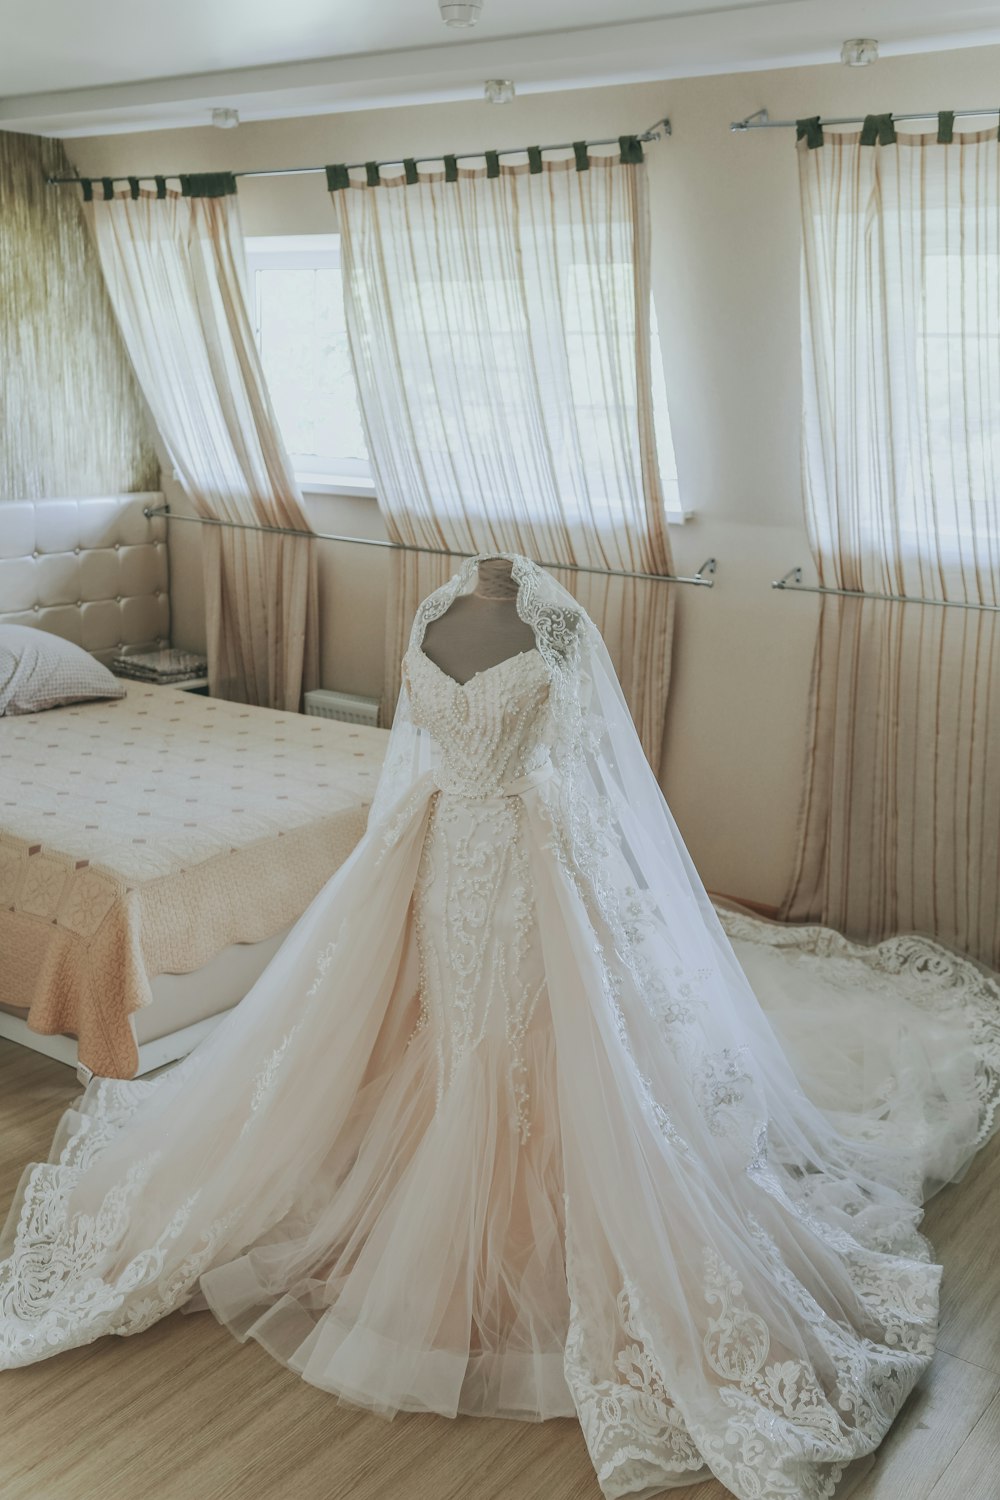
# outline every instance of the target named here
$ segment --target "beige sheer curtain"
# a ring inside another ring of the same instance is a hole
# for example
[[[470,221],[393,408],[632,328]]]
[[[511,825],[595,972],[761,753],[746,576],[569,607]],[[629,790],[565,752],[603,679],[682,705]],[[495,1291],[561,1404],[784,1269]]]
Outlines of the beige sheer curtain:
[[[464,553],[495,547],[550,561],[659,574],[672,572],[651,395],[649,240],[645,172],[636,144],[618,154],[548,160],[533,151],[530,165],[491,162],[430,172],[373,172],[359,181],[329,169],[340,225],[348,330],[380,505],[393,540]],[[658,767],[668,686],[673,605],[671,584],[558,573],[603,631],[648,755]],[[455,570],[456,559],[397,554],[388,621],[385,702],[388,715],[398,694],[400,658],[417,602]],[[660,432],[664,470],[674,472],[669,429]]]
[[[946,114],[937,133],[895,136],[889,117],[866,122],[866,131],[799,147],[803,231],[804,469],[808,524],[821,581],[831,586],[963,604],[1000,605],[1000,145],[994,132],[956,135]],[[793,920],[820,920],[863,939],[912,930],[930,933],[994,966],[1000,966],[1000,614],[990,611],[826,597],[821,608],[813,687],[812,730],[797,864],[783,912]]]
[[[158,198],[153,190],[94,200],[90,205],[91,224],[110,297],[143,392],[166,449],[184,487],[200,516],[244,524],[310,529],[268,397],[248,308],[243,240],[232,179],[222,185],[190,179],[191,195],[168,191]],[[311,539],[208,526],[201,529],[206,605],[210,691],[217,696],[288,710],[298,710],[303,690],[317,684],[318,620],[315,543]]]

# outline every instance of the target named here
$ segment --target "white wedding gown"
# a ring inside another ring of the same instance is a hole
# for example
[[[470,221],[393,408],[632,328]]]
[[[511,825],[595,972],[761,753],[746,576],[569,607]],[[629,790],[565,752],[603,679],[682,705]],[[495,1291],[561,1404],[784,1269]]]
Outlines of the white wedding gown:
[[[960,1175],[993,1126],[1000,1084],[1000,987],[971,964],[918,937],[862,949],[821,928],[785,929],[743,917],[724,917],[742,966],[696,876],[642,756],[594,626],[536,565],[512,556],[518,607],[537,644],[458,685],[422,651],[423,631],[473,579],[476,558],[420,608],[404,664],[404,691],[367,835],[313,902],[247,997],[189,1057],[151,1081],[94,1080],[61,1119],[48,1161],[26,1167],[0,1241],[0,1367],[23,1365],[110,1333],[133,1334],[175,1309],[210,1309],[241,1340],[252,1337],[309,1382],[387,1415],[401,1409],[533,1419],[578,1416],[604,1496],[647,1496],[715,1474],[741,1500],[814,1500],[834,1494],[848,1465],[874,1449],[934,1352],[940,1271],[917,1228],[925,1195]]]

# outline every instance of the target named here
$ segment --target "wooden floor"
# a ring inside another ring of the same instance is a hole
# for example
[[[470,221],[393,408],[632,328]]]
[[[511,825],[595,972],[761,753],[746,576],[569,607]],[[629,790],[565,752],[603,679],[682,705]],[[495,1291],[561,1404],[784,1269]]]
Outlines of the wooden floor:
[[[0,1373],[0,1497],[7,1500],[351,1500],[601,1500],[577,1423],[569,1420],[532,1424],[402,1415],[389,1423],[313,1388],[278,1364],[253,1341],[241,1346],[207,1313],[177,1313],[130,1339],[107,1338],[25,1369]],[[851,1500],[997,1500],[1000,1486],[1000,1136],[976,1158],[964,1181],[931,1201],[924,1226],[945,1266],[940,1350],[928,1376],[914,1392]],[[26,1162],[45,1158],[58,1116],[80,1089],[70,1068],[0,1040],[0,1223]],[[711,1482],[672,1492],[681,1500],[727,1500],[722,1486]]]

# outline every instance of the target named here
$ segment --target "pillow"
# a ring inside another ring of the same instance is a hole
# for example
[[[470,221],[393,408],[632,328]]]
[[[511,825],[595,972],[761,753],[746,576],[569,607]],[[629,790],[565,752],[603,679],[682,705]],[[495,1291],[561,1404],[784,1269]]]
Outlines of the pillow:
[[[85,650],[71,642],[37,628],[0,623],[0,716],[34,713],[64,704],[91,699],[118,698],[125,696],[128,687]]]

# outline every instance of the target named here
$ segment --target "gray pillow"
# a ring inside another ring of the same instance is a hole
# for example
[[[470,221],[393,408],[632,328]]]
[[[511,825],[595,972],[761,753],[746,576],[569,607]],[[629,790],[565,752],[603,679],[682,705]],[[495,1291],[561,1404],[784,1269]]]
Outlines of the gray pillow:
[[[68,703],[92,699],[121,698],[127,693],[127,686],[85,650],[71,642],[37,628],[0,623],[0,716],[34,713]]]

